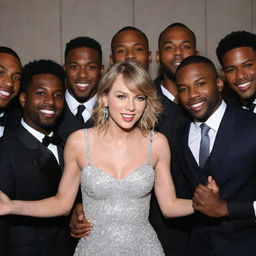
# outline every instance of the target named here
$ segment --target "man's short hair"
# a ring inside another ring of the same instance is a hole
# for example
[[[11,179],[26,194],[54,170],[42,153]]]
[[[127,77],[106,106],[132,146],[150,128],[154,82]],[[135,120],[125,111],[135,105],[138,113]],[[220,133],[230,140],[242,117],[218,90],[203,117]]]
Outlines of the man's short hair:
[[[165,32],[171,28],[176,27],[181,27],[185,28],[189,31],[191,32],[193,39],[195,47],[196,49],[196,37],[194,32],[188,27],[185,24],[177,22],[175,23],[173,23],[166,27],[160,34],[158,40],[158,46],[160,49],[160,42]]]
[[[217,57],[221,65],[223,65],[223,61],[222,60],[224,55],[229,51],[236,48],[245,47],[250,47],[254,50],[256,50],[256,35],[250,32],[244,31],[236,31],[227,35],[222,39],[220,41],[216,50]]]
[[[0,53],[4,53],[9,54],[13,56],[18,59],[18,60],[21,64],[21,61],[17,53],[12,49],[8,47],[4,46],[0,46]]]
[[[218,75],[216,68],[213,62],[209,59],[203,56],[196,55],[192,55],[182,60],[181,64],[178,67],[176,72],[177,74],[179,70],[188,65],[193,64],[198,64],[202,63],[207,65],[208,66]]]
[[[94,49],[98,52],[100,62],[100,66],[102,62],[102,51],[101,44],[93,38],[87,37],[83,36],[85,37],[77,37],[71,40],[66,44],[65,53],[65,59],[66,59],[68,54],[72,49],[84,47]]]
[[[21,87],[21,91],[25,92],[26,91],[27,91],[30,84],[34,75],[45,74],[51,74],[59,78],[60,79],[64,90],[65,82],[65,73],[63,67],[57,63],[51,60],[39,59],[41,60],[37,60],[30,62],[24,66],[22,73]]]
[[[128,31],[131,30],[139,32],[143,37],[145,40],[148,48],[149,48],[149,44],[148,39],[145,33],[143,32],[139,29],[133,26],[126,26],[122,28],[117,32],[116,32],[112,38],[111,43],[111,49],[113,54],[113,44],[118,34],[124,31]]]

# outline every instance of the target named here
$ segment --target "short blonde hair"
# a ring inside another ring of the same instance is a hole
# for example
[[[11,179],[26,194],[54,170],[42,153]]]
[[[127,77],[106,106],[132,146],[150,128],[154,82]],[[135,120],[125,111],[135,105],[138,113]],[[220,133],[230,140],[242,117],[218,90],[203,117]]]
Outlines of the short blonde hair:
[[[105,106],[101,95],[108,94],[111,89],[113,84],[117,77],[117,76],[121,74],[126,85],[129,90],[138,92],[146,97],[146,106],[142,116],[136,124],[137,127],[139,127],[143,134],[147,134],[150,130],[154,129],[155,126],[159,117],[162,112],[162,106],[159,98],[154,84],[147,71],[140,65],[133,61],[125,61],[116,64],[112,66],[108,72],[102,77],[98,86],[97,95],[97,101],[94,110],[92,114],[92,119],[95,125],[99,127],[105,129],[107,122],[103,115],[103,109]]]

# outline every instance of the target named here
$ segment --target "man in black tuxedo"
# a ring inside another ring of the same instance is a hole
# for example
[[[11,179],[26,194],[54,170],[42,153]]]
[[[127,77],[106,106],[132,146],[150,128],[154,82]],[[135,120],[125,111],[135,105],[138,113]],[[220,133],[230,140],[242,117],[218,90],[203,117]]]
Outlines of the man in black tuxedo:
[[[163,117],[159,125],[159,130],[166,135],[169,140],[170,145],[174,137],[176,131],[179,126],[186,121],[188,117],[178,103],[177,92],[175,80],[175,75],[177,68],[183,59],[191,55],[195,55],[199,52],[196,49],[196,37],[193,31],[185,25],[181,23],[173,23],[165,28],[160,34],[158,40],[158,50],[156,54],[156,60],[160,65],[161,70],[161,74],[154,80],[156,88],[164,106],[164,110]]]
[[[64,104],[64,85],[65,73],[62,67],[56,63],[49,60],[39,60],[27,64],[23,70],[23,76],[20,97],[20,102],[23,109],[23,117],[19,126],[11,136],[7,136],[0,146],[1,153],[0,158],[0,189],[13,199],[22,200],[39,200],[56,194],[62,173],[63,161],[63,146],[60,140],[56,137],[51,137],[54,129],[62,112]],[[69,234],[68,217],[47,218],[42,219],[20,216],[9,216],[1,219],[0,242],[1,255],[18,256],[54,256],[73,255],[74,250],[73,243],[73,239]]]
[[[229,89],[226,94],[225,100],[237,106],[251,111],[252,112],[256,113],[256,45],[256,35],[252,33],[245,31],[237,31],[231,33],[227,35],[220,41],[216,50],[217,56],[220,63],[222,67],[222,72],[227,84]]]
[[[177,68],[183,59],[189,56],[197,54],[196,45],[196,38],[194,32],[185,25],[181,23],[173,23],[167,27],[160,33],[158,41],[158,50],[156,54],[156,61],[160,63],[161,73],[154,81],[157,90],[164,107],[164,111],[158,125],[158,130],[168,138],[171,151],[176,131],[180,125],[189,121],[189,118],[187,114],[178,103],[175,76]],[[165,251],[166,255],[172,255],[181,256],[185,255],[190,227],[190,219],[186,217],[174,219],[165,219],[158,206],[156,199],[153,194],[152,199],[150,217],[151,222],[157,232]],[[175,159],[172,159],[171,167],[172,175],[178,197],[187,198],[189,193],[186,189],[187,187],[186,182],[183,176],[176,167],[176,163]]]
[[[191,235],[188,255],[214,255],[218,256],[229,255],[236,256],[256,254],[256,236],[255,213],[253,202],[256,198],[256,137],[254,131],[256,124],[256,119],[254,114],[227,104],[222,100],[221,93],[224,82],[218,75],[214,65],[209,59],[201,56],[192,56],[183,60],[176,72],[176,78],[179,101],[192,117],[194,121],[179,128],[174,145],[174,153],[178,160],[181,170],[184,174],[191,191],[191,198],[196,188],[193,200],[195,210],[200,210],[203,214],[196,212]],[[216,193],[215,188],[206,186],[208,176],[212,176],[220,188],[220,194]]]
[[[0,46],[0,137],[1,137],[17,125],[16,123],[18,118],[15,118],[14,115],[15,114],[13,110],[15,105],[13,100],[17,95],[19,91],[20,87],[21,75],[21,62],[16,52],[10,48],[4,46]]]
[[[65,105],[62,117],[57,132],[65,142],[71,133],[79,129],[92,127],[92,123],[90,119],[92,110],[96,101],[96,95],[97,85],[104,68],[102,65],[102,52],[101,45],[94,39],[87,37],[78,37],[73,39],[66,44],[65,55],[65,62],[64,67],[66,74],[66,83],[67,89],[65,93]]]

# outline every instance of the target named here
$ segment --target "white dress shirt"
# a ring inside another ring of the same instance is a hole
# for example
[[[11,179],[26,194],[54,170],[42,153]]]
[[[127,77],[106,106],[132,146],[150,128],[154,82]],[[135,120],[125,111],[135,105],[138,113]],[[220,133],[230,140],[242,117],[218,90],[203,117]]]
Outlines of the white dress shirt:
[[[70,110],[73,114],[74,115],[76,115],[78,110],[78,106],[82,104],[83,105],[85,106],[85,109],[82,114],[84,121],[85,122],[90,119],[92,112],[93,109],[96,102],[97,97],[96,95],[86,102],[84,103],[80,103],[70,94],[68,90],[66,90],[65,94],[65,98],[68,106]]]
[[[24,120],[22,118],[21,122],[22,126],[31,134],[39,141],[42,143],[42,141],[45,136],[46,135],[36,130],[27,124],[26,124]],[[47,147],[54,155],[58,162],[59,164],[59,160],[57,146],[52,144],[49,144]],[[53,132],[52,132],[48,135],[49,137],[53,136]]]
[[[256,107],[254,107],[253,112],[254,113],[256,113]],[[256,106],[256,98],[253,102]]]
[[[209,133],[210,143],[210,150],[209,155],[212,150],[218,130],[225,111],[226,109],[226,104],[223,100],[221,104],[218,108],[208,119],[208,120],[204,123],[210,127]],[[198,165],[199,163],[199,155],[201,136],[201,130],[200,126],[203,122],[192,122],[190,126],[188,142],[189,147],[197,163]]]
[[[163,93],[166,97],[172,101],[174,101],[175,98],[173,94],[172,94],[161,84],[160,86]]]
[[[1,126],[0,124],[0,137],[2,137],[4,132],[4,126]],[[4,113],[2,113],[1,112],[0,117],[3,117],[4,115]]]

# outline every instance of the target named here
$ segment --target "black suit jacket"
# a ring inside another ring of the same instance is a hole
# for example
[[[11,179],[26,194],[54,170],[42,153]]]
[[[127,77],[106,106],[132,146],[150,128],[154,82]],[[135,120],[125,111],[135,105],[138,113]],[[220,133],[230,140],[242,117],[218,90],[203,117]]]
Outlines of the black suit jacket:
[[[190,222],[189,218],[185,218],[167,219],[163,216],[160,209],[155,196],[153,192],[152,196],[149,219],[152,225],[156,231],[159,239],[163,247],[164,251],[166,255],[177,256],[184,256],[187,248],[188,235],[190,230]],[[174,139],[176,131],[181,124],[188,122],[188,118],[178,104],[174,103],[170,100],[163,94],[160,86],[162,79],[161,75],[154,81],[156,86],[157,91],[163,106],[164,110],[158,125],[157,130],[164,134],[167,138],[169,142],[171,150],[172,152],[172,146]],[[176,167],[176,160],[172,157],[171,167],[174,184],[176,189],[176,193],[179,197],[188,198],[190,195],[185,179],[182,173]]]
[[[6,193],[11,199],[24,200],[37,200],[52,196],[56,194],[62,171],[55,157],[51,151],[41,143],[24,128],[21,126],[10,136],[5,137],[0,146],[0,189]],[[69,217],[45,218],[36,218],[21,216],[8,216],[1,219],[0,239],[1,253],[5,251],[2,255],[15,256],[53,256],[72,255],[74,249],[73,240],[69,234],[69,230],[68,225],[69,221]],[[59,150],[59,157],[60,161],[63,156],[61,150]]]
[[[59,121],[58,128],[57,126],[56,132],[61,138],[64,141],[66,141],[68,137],[71,133],[84,128],[89,128],[93,126],[93,124],[91,120],[90,119],[85,123],[83,123],[76,118],[70,110],[66,102],[65,103],[65,104],[63,112],[61,117]]]
[[[230,217],[226,218],[210,218],[199,213],[195,217],[193,230],[191,236],[190,250],[190,255],[214,255],[218,256],[229,255],[235,256],[246,255],[256,255],[256,237],[255,216],[252,203],[256,198],[256,137],[255,133],[256,121],[255,115],[246,111],[238,109],[228,106],[221,122],[212,151],[206,162],[203,170],[200,170],[188,146],[188,137],[190,125],[184,125],[178,130],[174,146],[174,153],[178,160],[181,170],[184,174],[190,188],[192,196],[194,190],[199,183],[205,184],[208,175],[213,176],[220,188],[222,198],[228,202]],[[237,220],[239,224],[247,222],[246,226],[237,227]],[[210,254],[211,250],[214,254]]]
[[[16,106],[11,106],[7,109],[6,109],[5,113],[7,117],[7,119],[4,130],[3,136],[1,137],[0,138],[0,142],[1,142],[3,138],[2,137],[5,136],[6,136],[14,130],[19,126],[22,114],[21,108],[19,106],[15,105]]]

